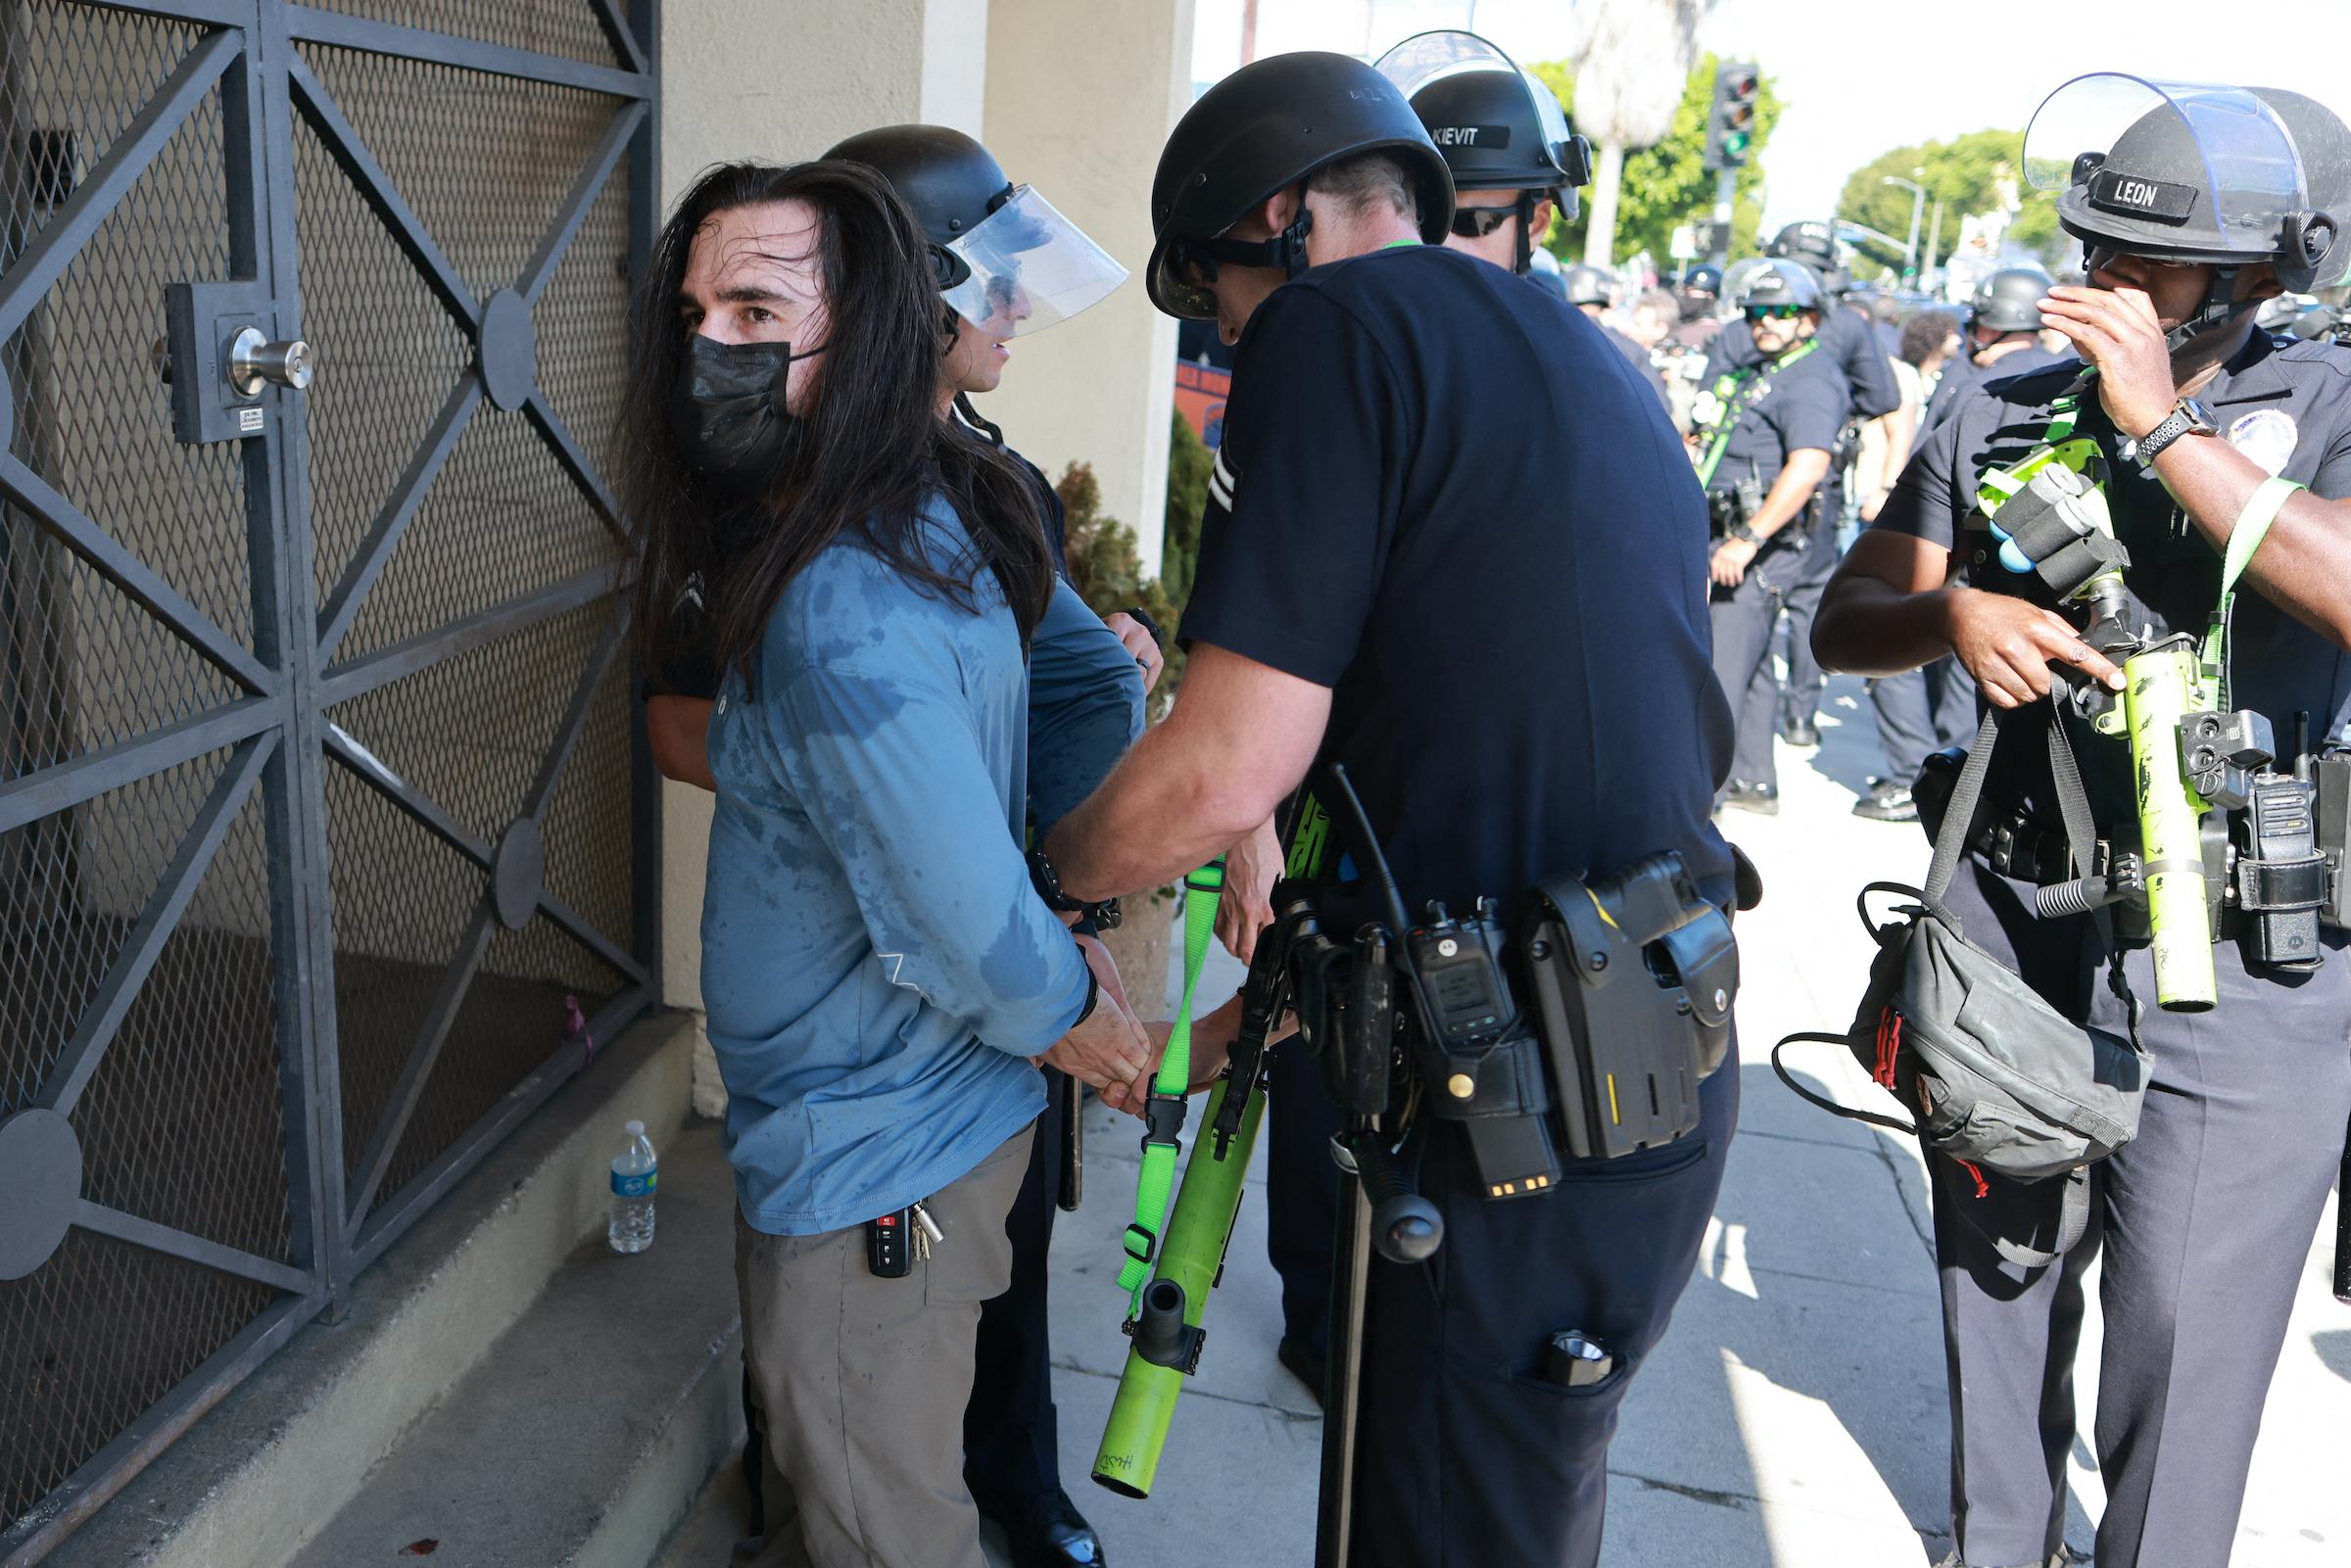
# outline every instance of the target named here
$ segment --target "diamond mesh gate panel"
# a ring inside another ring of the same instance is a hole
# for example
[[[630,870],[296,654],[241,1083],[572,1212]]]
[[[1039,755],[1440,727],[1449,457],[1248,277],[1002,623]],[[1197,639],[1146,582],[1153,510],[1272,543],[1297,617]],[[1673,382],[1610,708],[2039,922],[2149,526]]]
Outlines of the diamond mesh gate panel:
[[[175,444],[155,356],[168,282],[221,278],[226,264],[222,142],[216,93],[176,133],[0,352],[13,431],[6,450],[241,642],[252,642],[244,487],[234,450]],[[244,801],[72,1109],[88,1202],[277,1261],[288,1258],[289,1218],[270,974],[269,882],[258,791]],[[0,1527],[18,1518],[254,1318],[277,1294],[267,1285],[78,1228],[40,1270],[0,1285]],[[0,833],[0,1119],[37,1101],[123,959],[132,931],[230,760],[216,751]],[[0,784],[215,708],[240,693],[230,681],[14,506],[0,502]],[[0,272],[31,243],[196,38],[196,28],[52,3],[0,5]]]
[[[635,750],[615,594],[621,556],[600,476],[624,375],[630,260],[647,218],[619,151],[652,90],[602,0],[242,0],[256,25],[239,34],[66,0],[0,0],[0,1559],[30,1562],[389,1244],[517,1115],[584,1062],[585,1024],[612,1030],[650,994],[637,932]],[[257,257],[267,307],[312,346],[320,371],[307,394],[273,393],[266,439],[183,446],[174,433],[164,301],[171,285],[228,282],[234,256]],[[527,297],[538,382],[520,407],[494,407],[479,372],[482,303],[515,289]],[[50,1183],[54,1234],[22,1221],[16,1182],[74,1167],[77,1184]],[[247,59],[242,41],[282,21],[298,58]],[[226,120],[251,107],[267,144],[249,165]],[[25,1167],[28,1126],[72,1155]],[[526,277],[552,237],[569,234],[544,277]]]
[[[303,57],[477,298],[514,284],[618,107],[600,94],[339,49],[307,47]],[[313,502],[321,593],[342,574],[395,480],[472,359],[472,342],[427,289],[313,132],[296,131],[306,321],[357,374],[312,404],[312,471],[342,477]],[[616,542],[521,409],[477,408],[353,621],[337,659],[363,658],[543,590],[618,567]],[[329,823],[346,1175],[358,1183],[442,975],[486,887],[483,868],[439,847],[417,824],[330,774]],[[571,705],[580,674],[613,616],[600,601],[523,627],[327,711],[327,721],[482,843],[495,842],[519,811]],[[420,1173],[555,1049],[575,1010],[589,1016],[622,989],[622,975],[543,918],[491,937],[379,1188],[389,1194]],[[558,362],[566,420],[593,455],[602,448],[626,368],[627,191],[616,185],[596,203],[540,307],[539,365]],[[590,724],[550,806],[550,886],[592,889],[608,921],[617,888],[624,945],[629,878],[628,732]],[[603,832],[573,832],[578,796]]]

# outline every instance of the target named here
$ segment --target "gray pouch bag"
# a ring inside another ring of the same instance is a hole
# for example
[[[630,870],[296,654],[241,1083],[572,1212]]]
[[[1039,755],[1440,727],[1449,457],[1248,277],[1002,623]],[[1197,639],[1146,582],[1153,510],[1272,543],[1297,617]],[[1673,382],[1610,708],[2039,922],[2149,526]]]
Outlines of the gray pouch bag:
[[[1970,832],[2002,720],[1988,711],[1940,827],[1926,887],[1876,881],[1863,889],[1856,904],[1879,948],[1862,1001],[1847,1033],[1792,1033],[1773,1048],[1774,1070],[1799,1096],[1835,1114],[1919,1136],[1928,1154],[1954,1161],[1973,1180],[1977,1198],[1990,1196],[1987,1171],[2022,1183],[2064,1182],[2053,1246],[2041,1249],[1976,1225],[2006,1259],[2030,1268],[2048,1264],[2079,1241],[2089,1218],[2088,1167],[2135,1136],[2147,1066],[2134,1038],[2068,1019],[1994,956],[1967,940],[1959,920],[1943,901]],[[1780,1060],[1786,1045],[1800,1041],[1837,1042],[1914,1115],[1911,1122],[1837,1104],[1798,1082]],[[2087,870],[2095,841],[2087,801],[2062,728],[2050,714],[2045,724],[2051,764],[2077,876]],[[1879,892],[1905,899],[1883,924],[1872,919],[1868,901]],[[2111,926],[2100,917],[2099,929],[2111,958],[2115,951]]]

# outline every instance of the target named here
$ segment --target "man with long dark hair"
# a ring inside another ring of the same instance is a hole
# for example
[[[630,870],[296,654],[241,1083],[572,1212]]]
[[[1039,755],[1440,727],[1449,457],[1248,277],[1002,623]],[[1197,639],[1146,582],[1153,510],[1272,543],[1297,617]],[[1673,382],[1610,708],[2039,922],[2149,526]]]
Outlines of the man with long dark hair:
[[[1124,280],[1125,270],[1066,225],[1037,220],[1033,193],[1013,184],[984,145],[951,127],[905,123],[863,132],[839,143],[824,156],[867,165],[884,174],[921,227],[941,294],[937,409],[1019,465],[1034,495],[1058,570],[1063,550],[1063,506],[1043,473],[1011,449],[970,401],[997,389],[1011,356],[1008,337],[1061,320]],[[978,1332],[975,1382],[965,1416],[965,1476],[982,1515],[1002,1525],[1016,1568],[1100,1568],[1102,1544],[1059,1482],[1057,1413],[1052,1397],[1046,1269],[1055,1211],[1077,1154],[1069,1137],[1054,1135],[1076,1116],[1074,1080],[1047,1068],[1048,1109],[1006,1226],[1012,1245],[1011,1287],[983,1306]],[[1126,613],[1097,618],[1069,585],[1065,571],[1031,641],[1028,773],[1031,823],[1041,832],[1092,790],[1141,731],[1145,691],[1165,660],[1150,633]],[[720,682],[707,657],[648,671],[648,722],[656,764],[669,779],[712,789],[706,755],[706,731]],[[756,1493],[764,1473],[764,1414],[746,1371],[744,1471]],[[1022,272],[1051,272],[1061,287],[1043,316],[1015,288]],[[680,627],[696,644],[708,641],[707,619],[698,594],[674,609]],[[977,289],[967,253],[981,258],[989,275]],[[998,228],[1029,244],[1023,252],[1001,243]],[[1091,943],[1094,923],[1080,918],[1073,927]],[[754,1507],[753,1534],[765,1527]]]
[[[1011,1257],[1005,1226],[1044,1097],[1038,1058],[1095,1086],[1126,1088],[1142,1072],[1148,1044],[1100,973],[1031,888],[1017,836],[1024,803],[1028,642],[1053,593],[1052,566],[1030,485],[1010,460],[937,417],[938,289],[923,238],[883,177],[861,165],[826,161],[784,168],[728,165],[697,180],[661,233],[640,314],[630,413],[629,501],[642,547],[634,626],[646,667],[664,667],[681,651],[674,605],[697,583],[722,682],[706,752],[717,792],[703,920],[703,1001],[730,1101],[725,1139],[737,1178],[746,1357],[769,1418],[768,1563],[979,1566],[978,1516],[961,1480],[960,1417],[970,1390],[979,1304],[1006,1288]],[[874,1246],[883,1217],[914,1245],[903,1269]]]

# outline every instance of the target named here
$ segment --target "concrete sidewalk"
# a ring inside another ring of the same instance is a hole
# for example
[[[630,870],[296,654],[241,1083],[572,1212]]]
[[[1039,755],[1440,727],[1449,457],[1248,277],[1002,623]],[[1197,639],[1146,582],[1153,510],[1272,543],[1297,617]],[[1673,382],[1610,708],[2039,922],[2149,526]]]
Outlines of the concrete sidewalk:
[[[1921,1164],[1915,1145],[1804,1106],[1771,1073],[1768,1049],[1785,1032],[1848,1022],[1870,948],[1851,904],[1864,880],[1921,878],[1928,855],[1918,829],[1855,820],[1848,807],[1878,756],[1870,713],[1857,682],[1833,681],[1818,752],[1781,752],[1783,814],[1770,820],[1734,814],[1726,828],[1759,864],[1768,889],[1765,906],[1743,924],[1742,1117],[1717,1215],[1671,1334],[1631,1394],[1613,1455],[1607,1564],[1881,1568],[1937,1562],[1947,1549],[1944,1377]],[[1056,1374],[1065,1483],[1100,1532],[1116,1568],[1170,1568],[1200,1561],[1293,1565],[1311,1561],[1320,1423],[1307,1392],[1274,1363],[1278,1298],[1265,1252],[1263,1197],[1246,1202],[1223,1285],[1210,1307],[1204,1366],[1181,1404],[1151,1499],[1118,1499],[1085,1481],[1125,1353],[1115,1276],[1135,1175],[1135,1123],[1094,1108],[1084,1208],[1060,1219],[1053,1258]],[[2344,1466],[2351,1410],[2351,1312],[2328,1294],[2332,1209],[2317,1239],[2270,1403],[2234,1561],[2238,1568],[2337,1568],[2351,1557],[2351,1493]],[[1875,1089],[1835,1047],[1799,1047],[1803,1071],[1848,1104],[1867,1104]],[[2087,1444],[2076,1445],[2069,1543],[2086,1553],[2101,1494]],[[2095,1402],[2095,1343],[2086,1346],[2078,1373],[2085,1426]]]

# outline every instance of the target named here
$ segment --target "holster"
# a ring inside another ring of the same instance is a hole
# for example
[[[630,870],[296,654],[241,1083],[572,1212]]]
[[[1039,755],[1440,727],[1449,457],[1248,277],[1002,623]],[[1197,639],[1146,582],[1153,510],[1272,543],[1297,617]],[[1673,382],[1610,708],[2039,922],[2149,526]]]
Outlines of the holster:
[[[1516,945],[1536,1024],[1550,1058],[1569,1156],[1615,1159],[1689,1133],[1700,1120],[1699,1084],[1725,1061],[1738,983],[1738,954],[1729,918],[1701,895],[1678,853],[1648,856],[1591,885],[1564,876],[1538,883]]]

